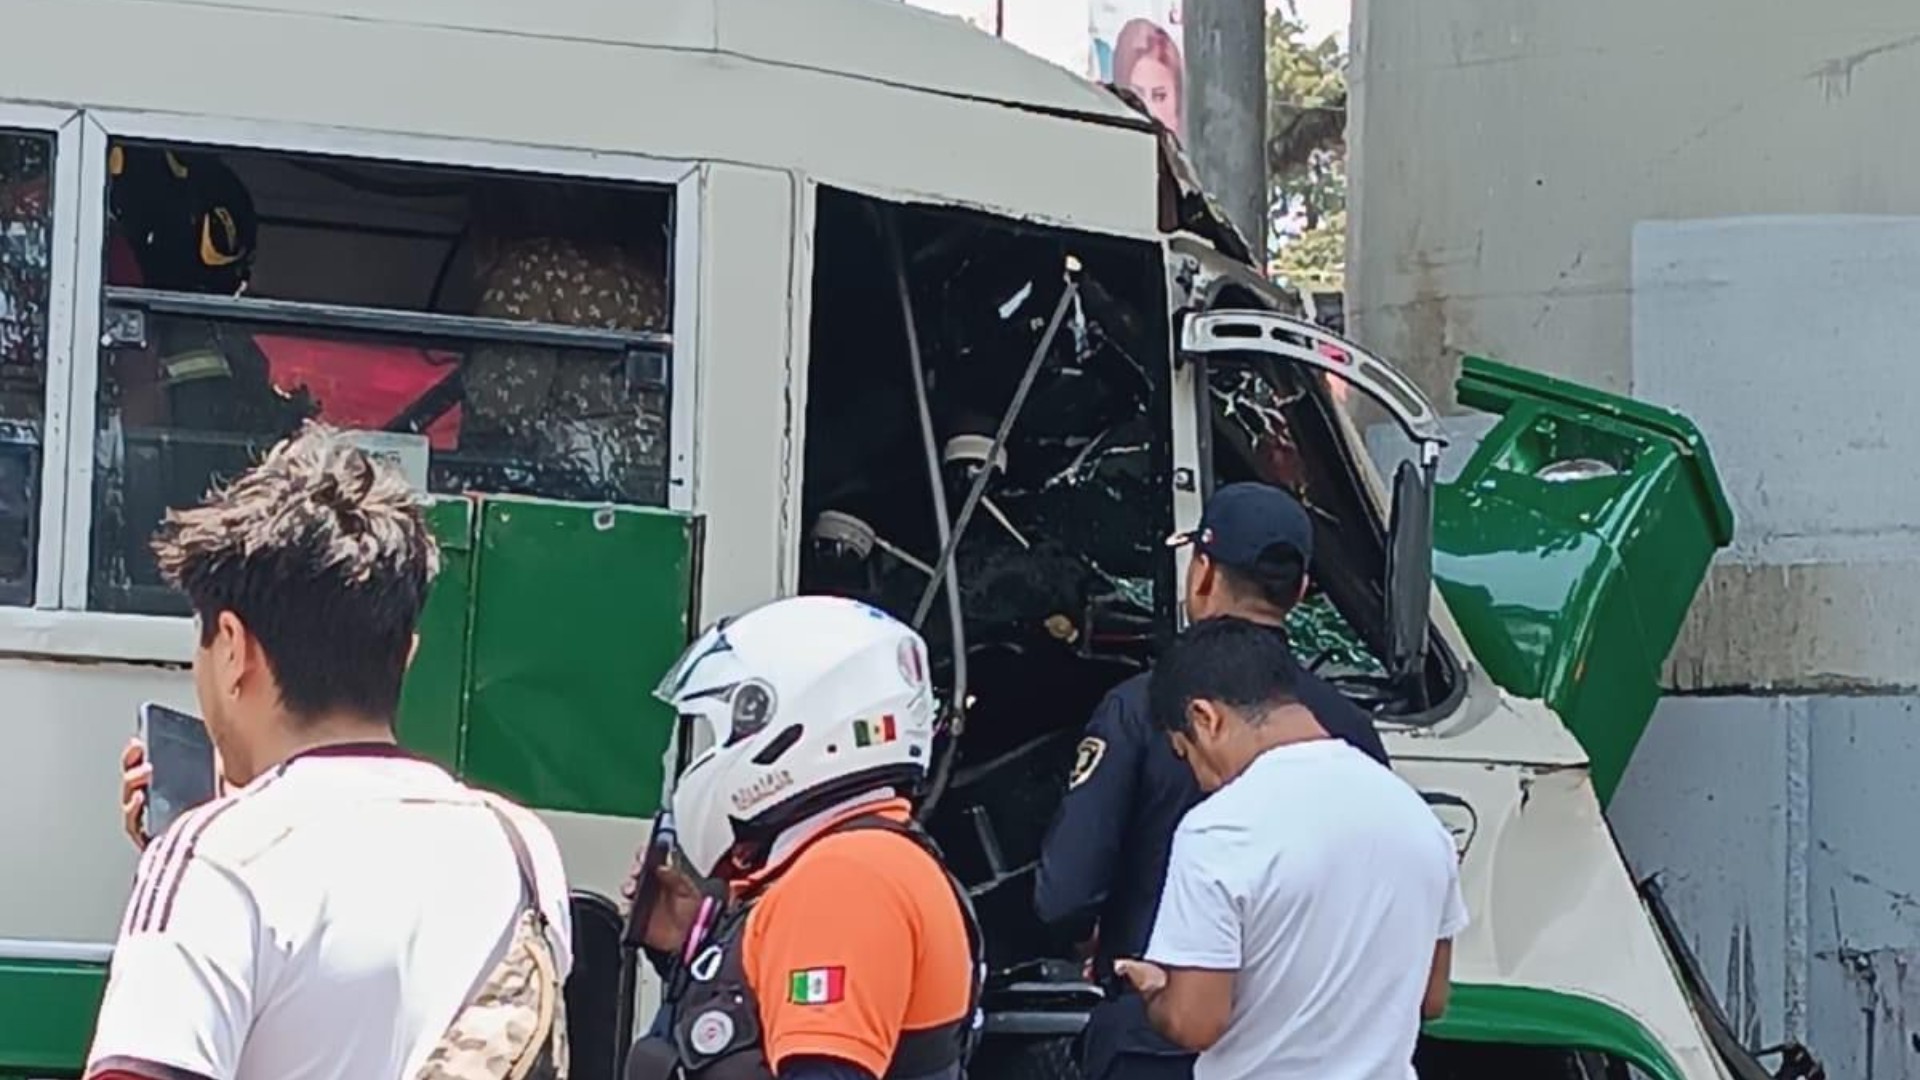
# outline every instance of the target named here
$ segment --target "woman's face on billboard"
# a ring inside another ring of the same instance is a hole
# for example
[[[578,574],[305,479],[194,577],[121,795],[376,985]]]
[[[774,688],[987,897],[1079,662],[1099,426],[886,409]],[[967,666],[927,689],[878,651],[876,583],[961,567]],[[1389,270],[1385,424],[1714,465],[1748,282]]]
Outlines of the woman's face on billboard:
[[[1139,94],[1152,115],[1175,133],[1181,132],[1181,105],[1175,72],[1158,58],[1150,55],[1140,57],[1129,72],[1128,86]]]

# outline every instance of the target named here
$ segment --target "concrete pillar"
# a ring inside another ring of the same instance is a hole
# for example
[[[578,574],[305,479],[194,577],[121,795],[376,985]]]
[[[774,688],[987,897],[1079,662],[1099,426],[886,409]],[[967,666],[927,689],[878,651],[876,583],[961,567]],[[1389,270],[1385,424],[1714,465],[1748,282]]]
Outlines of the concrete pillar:
[[[1264,0],[1185,0],[1183,15],[1186,91],[1185,142],[1203,184],[1216,195],[1231,220],[1245,235],[1259,257],[1265,257],[1270,196],[1266,162],[1267,103],[1265,9]]]

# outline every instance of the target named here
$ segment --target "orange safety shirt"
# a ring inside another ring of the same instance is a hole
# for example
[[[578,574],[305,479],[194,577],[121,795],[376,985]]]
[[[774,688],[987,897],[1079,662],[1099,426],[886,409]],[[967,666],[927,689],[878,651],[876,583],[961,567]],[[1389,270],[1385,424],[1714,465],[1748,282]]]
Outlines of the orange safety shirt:
[[[902,1033],[948,1025],[966,1016],[972,981],[972,960],[964,918],[944,869],[911,839],[881,829],[862,829],[829,834],[806,847],[768,884],[747,918],[742,955],[747,980],[759,1005],[767,1064],[774,1071],[792,1057],[823,1056],[855,1063],[876,1077],[885,1075]],[[854,808],[827,826],[873,813],[908,822],[910,809],[905,799]]]

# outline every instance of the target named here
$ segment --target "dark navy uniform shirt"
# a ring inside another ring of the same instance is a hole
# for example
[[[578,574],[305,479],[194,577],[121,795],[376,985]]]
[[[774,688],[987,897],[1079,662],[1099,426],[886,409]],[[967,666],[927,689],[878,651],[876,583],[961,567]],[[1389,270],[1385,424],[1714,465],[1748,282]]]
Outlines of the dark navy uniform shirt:
[[[1203,796],[1188,765],[1173,752],[1168,736],[1153,725],[1148,708],[1148,674],[1142,672],[1111,689],[1090,718],[1067,791],[1050,826],[1037,873],[1035,903],[1039,917],[1083,942],[1098,925],[1095,974],[1106,980],[1115,958],[1140,958],[1147,947],[1167,869],[1172,841],[1179,820]],[[1087,1075],[1098,1076],[1108,1055],[1118,1051],[1184,1054],[1148,1028],[1138,995],[1126,994],[1097,1008],[1087,1034]],[[1296,693],[1327,731],[1386,765],[1388,758],[1370,717],[1331,685],[1302,667],[1297,674]]]

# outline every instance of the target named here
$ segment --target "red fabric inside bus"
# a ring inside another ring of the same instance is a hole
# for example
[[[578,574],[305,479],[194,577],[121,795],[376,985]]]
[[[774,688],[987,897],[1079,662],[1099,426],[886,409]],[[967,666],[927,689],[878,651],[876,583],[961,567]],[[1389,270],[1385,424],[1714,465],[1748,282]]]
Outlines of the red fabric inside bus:
[[[272,383],[288,393],[304,385],[321,409],[320,419],[338,427],[378,430],[437,383],[454,373],[460,353],[404,346],[343,342],[284,334],[256,334],[252,340],[268,362]],[[448,452],[457,446],[462,412],[457,405],[440,416],[426,429],[432,449]]]

